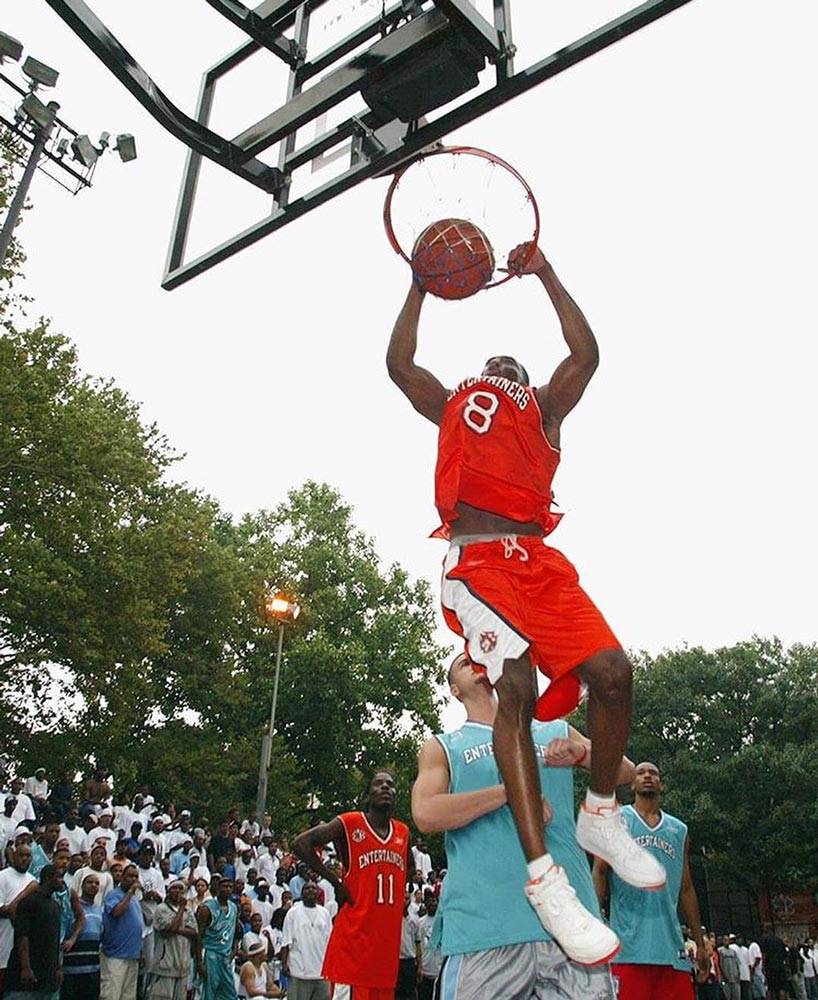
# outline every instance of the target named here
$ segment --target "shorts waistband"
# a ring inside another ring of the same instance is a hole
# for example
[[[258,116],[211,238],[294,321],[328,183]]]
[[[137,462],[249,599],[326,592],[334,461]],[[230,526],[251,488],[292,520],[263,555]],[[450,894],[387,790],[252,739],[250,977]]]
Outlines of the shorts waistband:
[[[476,534],[459,536],[450,540],[450,548],[461,548],[471,544],[483,543],[496,541],[501,542],[507,539],[513,540],[515,542],[528,539],[535,541],[543,541],[543,536],[538,534],[489,533],[485,534]]]

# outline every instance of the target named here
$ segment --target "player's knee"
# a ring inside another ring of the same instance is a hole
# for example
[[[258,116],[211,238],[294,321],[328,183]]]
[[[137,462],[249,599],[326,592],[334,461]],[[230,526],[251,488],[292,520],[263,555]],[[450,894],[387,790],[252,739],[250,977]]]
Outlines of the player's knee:
[[[533,714],[535,703],[534,683],[530,661],[527,656],[516,660],[507,660],[504,665],[503,673],[496,683],[495,688],[498,698],[498,714],[521,714],[530,718]]]
[[[592,695],[607,703],[626,702],[631,696],[633,670],[629,660],[622,650],[608,650],[597,654],[584,664],[581,674],[583,680],[587,683]]]

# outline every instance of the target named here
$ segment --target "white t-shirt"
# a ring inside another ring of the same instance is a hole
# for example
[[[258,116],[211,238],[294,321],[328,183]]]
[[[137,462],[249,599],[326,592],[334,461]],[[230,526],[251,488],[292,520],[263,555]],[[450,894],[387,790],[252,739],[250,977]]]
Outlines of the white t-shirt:
[[[34,821],[36,818],[31,799],[23,791],[16,796],[17,804],[11,815],[16,824],[25,821]],[[5,796],[0,811],[4,811],[4,807],[7,796]]]
[[[84,851],[89,854],[94,846],[98,841],[105,847],[108,860],[113,857],[117,839],[117,832],[110,828],[95,827],[84,837]]]
[[[3,814],[0,814],[0,867],[5,863],[4,855],[3,853],[9,841],[13,841],[15,831],[19,823],[12,817],[7,817]]]
[[[261,848],[259,851],[256,864],[257,871],[260,877],[264,877],[272,885],[275,881],[275,872],[279,866],[278,861],[266,848]]]
[[[262,916],[262,926],[270,925],[275,908],[272,903],[267,899],[263,901],[256,899],[252,899],[252,912],[259,912]]]
[[[240,973],[240,980],[237,995],[240,998],[247,998],[248,994],[241,977],[249,977],[255,991],[262,990],[266,990],[268,979],[268,967],[266,962],[262,962],[257,970],[251,961],[247,961],[241,966]]]
[[[416,957],[416,945],[420,940],[420,935],[418,918],[410,913],[403,917],[401,929],[400,958],[403,959]]]
[[[42,781],[36,778],[36,776],[32,776],[27,778],[24,784],[23,790],[27,795],[43,799],[47,799],[48,795],[49,785],[48,781],[44,779]]]
[[[166,841],[163,833],[157,833],[152,830],[142,834],[139,841],[140,845],[148,841],[154,845],[155,853],[155,859],[157,863],[166,855]]]
[[[421,966],[422,974],[428,978],[436,978],[442,966],[443,958],[441,950],[430,948],[430,942],[434,921],[433,915],[425,914],[419,921],[418,925],[421,943]]]
[[[804,959],[804,977],[812,979],[818,976],[818,948],[810,950],[806,948],[801,952]]]
[[[289,946],[288,964],[291,976],[301,979],[320,979],[324,958],[332,927],[332,921],[326,908],[319,904],[313,907],[308,907],[301,903],[293,905],[287,913],[283,922],[282,947]]]
[[[112,875],[107,871],[99,872],[88,866],[79,869],[74,874],[71,885],[72,892],[78,896],[82,896],[82,884],[85,877],[90,874],[96,875],[99,879],[99,888],[94,900],[95,906],[102,906],[105,897],[114,887]]]
[[[751,942],[748,951],[749,964],[751,969],[756,961],[761,961],[762,957],[762,953],[759,945],[755,942]]]
[[[749,949],[745,946],[740,946],[736,944],[731,944],[730,947],[736,955],[739,965],[740,981],[744,981],[749,982],[751,977],[750,968]]]
[[[425,882],[432,867],[430,854],[420,851],[416,846],[412,846],[412,853],[416,870],[421,873],[423,879]]]
[[[60,827],[58,839],[64,839],[68,841],[71,854],[83,853],[86,835],[81,826],[75,825],[73,830],[68,828],[63,822]]]
[[[7,906],[16,898],[25,887],[36,880],[27,872],[21,873],[10,866],[0,871],[0,906]],[[6,969],[13,946],[14,940],[13,922],[9,917],[0,918],[0,969]]]

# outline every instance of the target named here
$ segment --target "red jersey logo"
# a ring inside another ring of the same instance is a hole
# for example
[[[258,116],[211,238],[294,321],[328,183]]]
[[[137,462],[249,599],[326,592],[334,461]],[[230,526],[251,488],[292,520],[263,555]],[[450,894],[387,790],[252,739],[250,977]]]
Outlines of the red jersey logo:
[[[480,633],[479,640],[479,644],[482,652],[487,654],[492,652],[496,648],[498,639],[497,633],[494,631],[485,631]]]
[[[352,838],[357,844],[364,840],[366,835],[364,830],[360,828],[356,828],[352,834]]]

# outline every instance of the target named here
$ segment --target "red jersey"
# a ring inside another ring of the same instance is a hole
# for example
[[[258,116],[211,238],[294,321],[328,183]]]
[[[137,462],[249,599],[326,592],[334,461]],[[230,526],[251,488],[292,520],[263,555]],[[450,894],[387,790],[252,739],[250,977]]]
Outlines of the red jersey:
[[[383,840],[372,828],[363,812],[348,812],[340,815],[346,834],[350,866],[342,878],[354,901],[341,907],[335,919],[322,970],[322,977],[333,983],[382,988],[393,988],[397,981],[401,930],[408,865],[409,831],[405,824],[392,819],[388,836]]]
[[[449,538],[451,523],[459,516],[455,505],[460,501],[478,509],[521,523],[537,522],[548,535],[556,526],[561,516],[551,511],[553,478],[561,455],[547,440],[542,424],[542,415],[533,389],[501,376],[479,376],[465,379],[448,397],[440,424],[435,483],[436,505],[443,523],[436,534]]]

